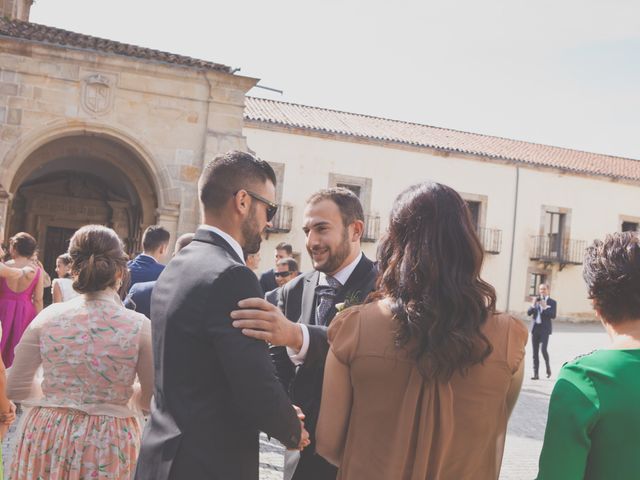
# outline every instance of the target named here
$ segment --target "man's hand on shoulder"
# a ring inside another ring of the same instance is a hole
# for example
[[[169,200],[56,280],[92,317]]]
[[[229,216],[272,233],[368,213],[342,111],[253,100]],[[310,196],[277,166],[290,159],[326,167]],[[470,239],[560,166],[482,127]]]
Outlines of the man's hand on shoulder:
[[[235,328],[241,328],[243,334],[256,339],[265,341],[277,346],[286,346],[297,351],[302,348],[303,336],[300,326],[287,319],[279,308],[260,298],[242,299],[238,304],[239,309],[231,312],[232,324]]]

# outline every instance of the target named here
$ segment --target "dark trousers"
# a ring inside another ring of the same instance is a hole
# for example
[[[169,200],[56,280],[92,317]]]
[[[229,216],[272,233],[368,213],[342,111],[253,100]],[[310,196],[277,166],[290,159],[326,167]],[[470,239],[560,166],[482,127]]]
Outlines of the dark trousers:
[[[540,331],[541,330],[534,326],[532,333],[533,358],[534,368],[534,374],[538,376],[539,368],[539,351],[541,347],[543,357],[546,363],[547,373],[550,373],[550,369],[549,356],[547,349],[549,338],[549,333]]]

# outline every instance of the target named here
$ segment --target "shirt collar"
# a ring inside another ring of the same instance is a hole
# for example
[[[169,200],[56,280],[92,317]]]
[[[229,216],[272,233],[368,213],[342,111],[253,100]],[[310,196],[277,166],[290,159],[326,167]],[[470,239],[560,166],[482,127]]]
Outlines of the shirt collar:
[[[141,253],[137,256],[141,257],[145,257],[155,263],[158,263],[156,259],[153,257],[149,255],[144,253]]]
[[[241,260],[244,265],[244,256],[242,248],[238,242],[230,235],[217,227],[205,224],[200,224],[199,228],[211,231],[215,233],[224,239],[232,248],[236,252],[238,256]]]
[[[335,274],[333,276],[340,284],[344,286],[362,258],[363,254],[361,251],[358,256],[348,265],[339,271]],[[328,285],[326,278],[326,274],[321,271],[319,279],[319,285]]]

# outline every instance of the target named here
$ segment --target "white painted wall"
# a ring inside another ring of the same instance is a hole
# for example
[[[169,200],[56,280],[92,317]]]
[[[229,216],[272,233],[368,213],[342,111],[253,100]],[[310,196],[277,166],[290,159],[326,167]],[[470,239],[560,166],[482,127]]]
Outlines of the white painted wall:
[[[319,136],[280,131],[248,125],[244,130],[249,148],[264,160],[285,164],[282,202],[294,206],[292,231],[287,234],[272,234],[263,245],[261,271],[272,267],[274,246],[281,241],[289,241],[301,255],[303,271],[312,268],[305,250],[301,221],[306,199],[316,190],[327,187],[330,173],[372,178],[371,213],[381,215],[381,232],[387,228],[389,211],[394,199],[403,189],[416,182],[431,180],[447,184],[462,193],[488,196],[485,227],[502,229],[502,250],[498,255],[486,254],[483,277],[496,287],[498,295],[498,308],[506,310],[516,187],[516,165],[492,162],[467,156],[440,153],[426,149],[416,150]],[[617,182],[608,179],[558,173],[554,171],[520,167],[517,211],[509,310],[521,313],[528,307],[525,296],[528,279],[527,269],[538,264],[529,260],[529,251],[532,245],[531,236],[539,234],[542,204],[571,209],[570,233],[572,238],[590,241],[620,229],[620,215],[640,216],[640,187]],[[560,316],[591,316],[591,308],[581,276],[582,266],[566,266],[561,272],[555,264],[551,274],[552,296],[557,299]],[[364,243],[364,251],[371,258],[375,257],[376,244]]]

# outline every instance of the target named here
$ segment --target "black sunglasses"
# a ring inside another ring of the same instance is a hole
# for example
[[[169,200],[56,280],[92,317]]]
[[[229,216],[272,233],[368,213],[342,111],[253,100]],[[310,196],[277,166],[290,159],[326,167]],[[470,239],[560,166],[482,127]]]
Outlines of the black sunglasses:
[[[294,272],[288,271],[284,271],[280,272],[274,272],[274,276],[277,277],[285,277],[289,276]]]
[[[266,215],[267,213],[267,221],[269,222],[273,219],[276,214],[278,209],[278,205],[276,203],[272,202],[265,198],[255,193],[248,190],[245,190],[249,196],[263,203],[267,206]],[[233,193],[233,197],[239,192],[237,191]]]

